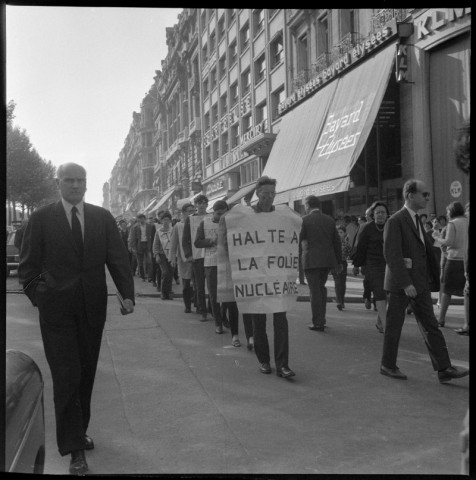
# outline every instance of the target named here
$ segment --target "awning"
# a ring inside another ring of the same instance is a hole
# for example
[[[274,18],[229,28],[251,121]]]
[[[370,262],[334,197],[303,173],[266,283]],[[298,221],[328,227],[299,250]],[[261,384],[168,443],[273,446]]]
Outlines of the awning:
[[[158,201],[150,210],[151,212],[160,209],[167,201],[172,195],[174,193],[175,189],[172,189],[164,194]]]
[[[154,197],[150,203],[147,206],[142,213],[146,214],[151,211],[153,207],[159,200],[157,197]]]
[[[350,181],[350,171],[357,160],[366,142],[384,96],[392,70],[395,53],[395,44],[391,44],[366,60],[319,91],[308,100],[291,111],[283,118],[278,136],[272,150],[263,174],[278,179],[274,204],[293,202],[309,195],[322,196],[348,190]],[[252,199],[256,201],[256,194]]]
[[[209,201],[208,206],[206,212],[209,213],[213,212],[213,207],[216,201],[223,200],[226,196],[226,194],[222,194],[220,195],[215,197],[209,198]]]
[[[241,188],[229,198],[227,199],[227,203],[230,204],[240,201],[242,198],[254,191],[256,183],[256,182],[251,183],[253,184],[249,184]]]

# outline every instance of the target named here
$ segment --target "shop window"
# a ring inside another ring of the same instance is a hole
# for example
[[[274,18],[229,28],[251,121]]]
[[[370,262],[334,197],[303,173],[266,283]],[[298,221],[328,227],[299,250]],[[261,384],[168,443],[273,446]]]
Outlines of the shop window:
[[[274,68],[284,60],[283,36],[281,32],[274,38],[270,45],[271,61],[271,68]]]
[[[262,54],[260,58],[255,62],[255,83],[258,83],[264,79],[266,75],[266,59],[265,54]]]

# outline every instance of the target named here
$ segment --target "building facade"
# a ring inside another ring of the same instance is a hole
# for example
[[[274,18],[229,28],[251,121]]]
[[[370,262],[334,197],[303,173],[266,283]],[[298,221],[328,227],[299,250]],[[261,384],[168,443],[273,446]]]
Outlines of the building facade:
[[[402,206],[402,183],[411,176],[425,181],[433,194],[429,213],[444,214],[446,205],[452,201],[469,202],[469,180],[457,170],[451,153],[455,130],[470,117],[470,43],[471,9],[184,9],[174,27],[167,29],[168,53],[154,79],[154,83],[142,102],[140,114],[134,113],[132,126],[109,181],[111,210],[115,215],[167,209],[176,214],[184,201],[203,191],[209,198],[211,208],[215,200],[224,199],[230,202],[254,202],[253,184],[262,173],[278,179],[276,203],[284,203],[302,213],[304,196],[315,194],[321,198],[323,210],[334,216],[363,213],[372,200],[382,199],[393,212]]]

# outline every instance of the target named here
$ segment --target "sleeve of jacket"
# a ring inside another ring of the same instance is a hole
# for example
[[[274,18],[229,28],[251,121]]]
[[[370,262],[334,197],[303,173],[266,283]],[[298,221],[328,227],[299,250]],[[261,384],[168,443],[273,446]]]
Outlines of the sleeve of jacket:
[[[131,299],[135,305],[134,281],[131,269],[127,250],[118,230],[113,215],[108,211],[104,211],[104,221],[106,222],[107,242],[107,250],[106,265],[118,290],[125,299]]]
[[[185,258],[189,258],[192,257],[192,245],[191,232],[190,219],[188,216],[185,220],[183,233],[182,238],[182,246]]]
[[[156,231],[153,242],[153,246],[152,249],[154,256],[161,255],[159,254],[164,254],[164,251],[162,246],[162,242],[160,240],[159,233],[160,232]]]
[[[31,216],[25,230],[23,238],[18,271],[19,281],[23,288],[24,293],[26,294],[34,306],[36,306],[35,295],[35,290],[37,285],[41,278],[41,274],[42,260],[43,256],[42,245],[43,244],[41,219],[38,213],[34,212]]]
[[[129,244],[129,248],[133,251],[135,251],[137,246],[137,237],[136,232],[137,228],[137,224],[136,224],[132,226],[130,230],[128,242]]]
[[[360,267],[365,265],[366,261],[366,254],[368,246],[368,224],[365,224],[359,228],[359,229],[354,242],[354,245],[351,251],[352,259],[354,267]]]
[[[202,220],[199,225],[196,235],[195,239],[194,244],[196,248],[208,248],[214,245],[214,243],[209,239],[205,237],[204,220]]]
[[[405,266],[402,245],[402,234],[403,236],[401,218],[398,216],[392,216],[387,221],[384,228],[384,255],[387,266],[395,280],[402,288],[405,288],[412,284],[411,278]]]
[[[172,229],[171,236],[170,245],[169,256],[168,260],[171,262],[175,262],[177,257],[180,255],[178,242],[179,240],[178,230],[175,225]]]

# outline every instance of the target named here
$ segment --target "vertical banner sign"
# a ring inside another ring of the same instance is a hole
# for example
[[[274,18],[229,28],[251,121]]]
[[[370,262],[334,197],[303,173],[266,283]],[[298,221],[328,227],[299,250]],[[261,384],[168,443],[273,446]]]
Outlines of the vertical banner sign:
[[[298,292],[296,282],[299,260],[298,253],[299,236],[302,220],[293,210],[286,206],[277,205],[274,211],[256,213],[252,208],[237,204],[225,217],[226,231],[226,240],[230,264],[234,298],[241,313],[274,313],[287,311],[294,305]]]

